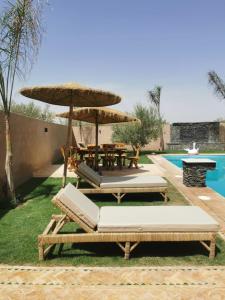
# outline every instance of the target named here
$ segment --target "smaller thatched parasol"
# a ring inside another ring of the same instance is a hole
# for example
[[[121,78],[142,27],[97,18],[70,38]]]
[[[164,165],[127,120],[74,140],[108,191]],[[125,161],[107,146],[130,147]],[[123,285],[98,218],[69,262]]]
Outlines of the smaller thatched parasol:
[[[65,159],[63,179],[63,185],[64,187],[66,182],[67,166],[67,159],[69,154],[68,149],[71,144],[72,134],[72,112],[74,107],[89,107],[104,106],[116,104],[122,101],[120,97],[112,93],[101,90],[89,88],[81,85],[77,83],[66,83],[66,84],[43,86],[39,86],[23,88],[20,91],[21,94],[27,97],[51,104],[65,106],[69,106],[70,108],[68,116],[68,129],[66,147]]]
[[[85,108],[78,108],[73,110],[72,115],[72,119],[76,120],[83,121],[90,123],[94,123],[96,127],[96,133],[95,137],[96,141],[95,167],[96,171],[98,167],[98,125],[101,124],[121,123],[124,122],[140,122],[140,120],[135,117],[126,114],[117,110],[109,108],[101,107],[87,107]],[[69,116],[68,112],[64,112],[66,113],[61,113],[56,115],[56,116],[65,118],[69,118]]]

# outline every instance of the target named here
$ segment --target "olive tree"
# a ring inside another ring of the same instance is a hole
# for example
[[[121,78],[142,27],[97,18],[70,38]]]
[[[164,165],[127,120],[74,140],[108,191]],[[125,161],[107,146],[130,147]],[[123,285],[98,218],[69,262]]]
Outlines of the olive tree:
[[[140,123],[138,122],[119,124],[113,126],[113,140],[123,142],[131,145],[135,150],[139,146],[143,147],[149,143],[150,141],[155,139],[159,137],[160,128],[162,121],[158,117],[157,110],[152,107],[147,107],[139,104],[134,107],[134,111],[133,115],[140,120]]]
[[[55,115],[50,109],[50,105],[48,104],[46,104],[43,108],[39,105],[35,104],[34,101],[30,101],[27,103],[17,103],[13,101],[11,104],[11,112],[15,113],[29,117],[52,123],[55,119]],[[0,108],[1,110],[1,106],[0,104]]]

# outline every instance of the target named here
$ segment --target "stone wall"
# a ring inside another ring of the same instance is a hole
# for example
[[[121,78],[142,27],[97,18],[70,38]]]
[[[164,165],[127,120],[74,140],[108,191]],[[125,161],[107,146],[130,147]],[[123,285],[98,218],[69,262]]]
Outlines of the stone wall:
[[[172,150],[180,150],[192,147],[192,142],[196,142],[198,147],[202,150],[225,150],[225,124],[218,122],[197,122],[195,123],[173,123],[171,126],[171,140],[168,144],[168,148]]]
[[[91,125],[86,125],[88,126],[82,126],[82,127],[81,131],[79,127],[73,127],[73,131],[76,138],[77,142],[83,142],[85,145],[90,144],[94,144],[95,142],[95,126]],[[99,126],[99,144],[110,143],[112,143],[112,133],[113,135],[112,125],[101,125],[103,126]],[[144,150],[158,150],[160,147],[160,141],[161,140],[157,139],[152,141],[149,144],[144,147]],[[165,146],[167,146],[167,142],[168,144],[170,140],[170,124],[165,124],[164,127],[163,131],[164,135]]]
[[[61,145],[65,144],[67,128],[66,126],[49,123],[42,121],[15,114],[11,114],[11,130],[13,154],[13,170],[16,187],[32,177],[33,172],[41,168],[47,164],[53,163],[61,158],[60,147]],[[2,183],[5,175],[4,164],[5,166],[5,129],[4,116],[2,112],[0,112],[0,179]]]

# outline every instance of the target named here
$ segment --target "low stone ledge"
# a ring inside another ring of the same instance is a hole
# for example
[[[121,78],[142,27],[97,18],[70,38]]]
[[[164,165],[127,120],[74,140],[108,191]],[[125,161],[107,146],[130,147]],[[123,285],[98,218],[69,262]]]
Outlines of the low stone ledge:
[[[183,184],[188,187],[206,187],[206,178],[207,170],[211,170],[215,169],[216,165],[216,162],[212,160],[204,159],[185,159],[187,160],[183,160]]]

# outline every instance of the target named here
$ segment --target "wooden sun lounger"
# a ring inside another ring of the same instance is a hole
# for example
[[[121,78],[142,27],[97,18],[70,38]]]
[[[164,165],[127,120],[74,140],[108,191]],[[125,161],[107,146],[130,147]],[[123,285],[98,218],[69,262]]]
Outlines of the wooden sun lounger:
[[[117,200],[118,204],[120,204],[122,199],[126,194],[131,193],[159,193],[163,196],[164,202],[168,202],[168,189],[167,185],[164,185],[160,186],[160,185],[148,187],[111,187],[103,188],[98,185],[85,174],[80,170],[76,167],[75,172],[78,176],[77,184],[76,186],[82,193],[87,194],[112,194]],[[80,182],[83,180],[89,184],[94,188],[80,188]]]
[[[53,215],[50,222],[42,234],[38,236],[39,259],[43,260],[49,252],[55,245],[60,244],[59,252],[61,251],[64,243],[81,243],[114,242],[121,248],[124,253],[124,258],[129,259],[130,254],[137,246],[141,242],[163,242],[174,241],[178,242],[185,241],[199,241],[209,252],[209,258],[214,258],[215,254],[216,236],[218,230],[209,226],[209,230],[206,229],[197,231],[179,231],[180,227],[175,230],[162,232],[164,231],[134,232],[99,232],[97,227],[90,226],[74,209],[73,207],[70,207],[61,201],[60,197],[56,196],[52,201],[56,206],[60,208],[64,215]],[[60,231],[67,222],[76,222],[85,232],[83,233],[60,233]],[[214,227],[219,225],[213,219],[212,223]],[[86,201],[85,199],[81,199],[82,203]],[[115,207],[119,209],[126,207]],[[164,206],[160,209],[168,208]]]

